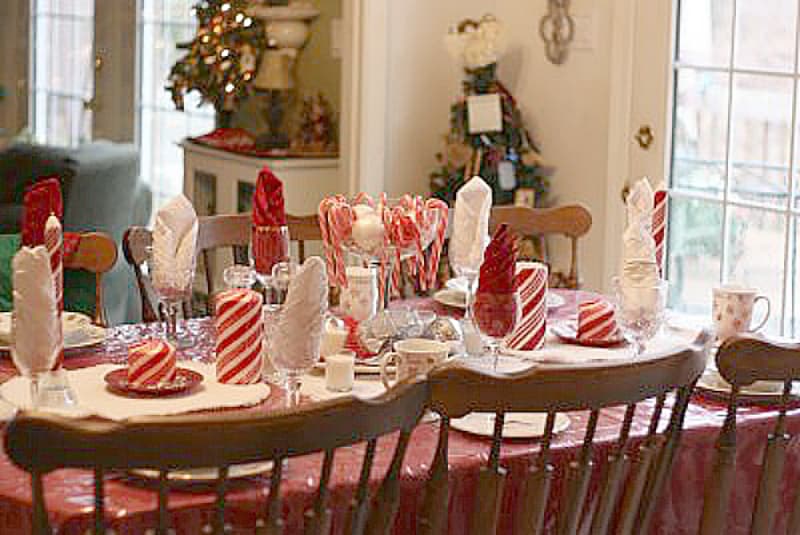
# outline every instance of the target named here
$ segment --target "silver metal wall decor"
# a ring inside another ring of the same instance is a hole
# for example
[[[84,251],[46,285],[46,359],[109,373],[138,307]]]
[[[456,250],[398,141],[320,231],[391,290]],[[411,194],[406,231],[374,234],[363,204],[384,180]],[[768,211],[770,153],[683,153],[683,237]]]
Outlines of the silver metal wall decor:
[[[569,46],[573,39],[575,31],[575,23],[569,12],[570,0],[548,0],[548,12],[541,20],[539,26],[539,33],[545,44],[545,55],[552,64],[561,65],[566,61],[569,50]]]

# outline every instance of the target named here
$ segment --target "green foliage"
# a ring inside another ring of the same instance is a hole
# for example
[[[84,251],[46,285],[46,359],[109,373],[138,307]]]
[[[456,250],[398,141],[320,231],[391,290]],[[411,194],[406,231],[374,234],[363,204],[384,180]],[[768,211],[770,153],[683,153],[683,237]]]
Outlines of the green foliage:
[[[453,201],[456,192],[470,176],[464,174],[471,168],[471,175],[480,175],[493,189],[494,201],[498,204],[507,204],[513,202],[514,190],[508,191],[500,188],[497,165],[506,160],[513,165],[517,188],[533,189],[536,193],[537,206],[542,204],[549,189],[549,176],[553,170],[542,164],[538,147],[525,127],[521,111],[514,98],[496,77],[496,63],[482,68],[468,72],[463,84],[464,95],[450,107],[450,131],[447,137],[448,148],[455,147],[470,151],[468,157],[454,157],[450,154],[437,154],[438,167],[429,175],[432,195],[448,202]],[[474,134],[469,133],[467,100],[465,96],[494,93],[500,96],[502,116],[502,131]],[[480,165],[474,169],[473,162],[477,160],[476,154],[480,154]]]
[[[217,112],[233,110],[236,102],[249,95],[252,91],[251,82],[258,64],[260,52],[267,45],[263,23],[247,15],[246,11],[250,0],[203,0],[196,3],[193,8],[198,20],[198,33],[191,42],[178,44],[177,48],[187,50],[186,54],[172,67],[166,89],[171,92],[176,109],[183,110],[185,94],[191,91],[199,91],[203,102],[211,102]]]

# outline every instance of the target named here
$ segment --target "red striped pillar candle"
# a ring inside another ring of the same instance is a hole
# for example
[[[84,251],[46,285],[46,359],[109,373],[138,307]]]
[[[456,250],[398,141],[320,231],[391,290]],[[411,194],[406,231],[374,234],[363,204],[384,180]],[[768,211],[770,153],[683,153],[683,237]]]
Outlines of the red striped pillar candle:
[[[63,305],[63,236],[61,223],[55,215],[50,215],[46,221],[44,232],[44,243],[50,259],[50,264],[57,305],[57,314],[59,323],[58,327],[61,341],[59,354],[54,365],[54,370],[59,369],[63,362],[63,335],[61,321],[64,306]]]
[[[597,341],[614,339],[617,335],[617,324],[616,324],[614,307],[607,301],[597,299],[583,302],[579,305],[578,312],[578,321],[577,338],[580,340],[588,340]]]
[[[127,378],[129,383],[134,386],[147,386],[173,382],[176,376],[176,351],[174,347],[165,341],[157,340],[145,340],[131,346],[128,350],[128,361]]]
[[[230,289],[219,294],[215,299],[216,363],[217,381],[226,384],[254,384],[261,380],[263,358],[262,353],[263,324],[262,307],[262,295],[249,289]]]
[[[665,186],[660,186],[654,193],[653,219],[652,222],[652,232],[655,244],[655,259],[660,273],[663,274],[664,266],[663,267],[665,245],[667,218],[668,196],[668,192]]]
[[[544,344],[546,328],[546,297],[548,286],[548,267],[544,264],[536,262],[517,262],[516,267],[516,275],[521,311],[521,315],[518,323],[512,334],[506,341],[506,346],[511,349],[528,351],[540,349]]]

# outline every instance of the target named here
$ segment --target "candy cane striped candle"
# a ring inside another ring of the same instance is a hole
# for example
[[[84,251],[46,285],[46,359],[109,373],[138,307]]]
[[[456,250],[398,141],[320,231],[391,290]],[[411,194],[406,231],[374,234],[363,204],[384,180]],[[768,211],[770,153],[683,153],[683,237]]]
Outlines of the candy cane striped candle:
[[[654,193],[654,202],[652,226],[652,232],[655,243],[655,249],[656,263],[662,275],[664,268],[663,264],[665,245],[667,217],[668,197],[668,192],[665,186],[661,185]]]
[[[56,370],[60,368],[63,362],[63,334],[61,322],[63,310],[63,235],[61,223],[55,215],[50,215],[46,221],[44,232],[44,244],[49,256],[54,289],[57,303],[58,329],[60,333],[60,350],[53,369]]]
[[[262,342],[263,332],[262,295],[248,289],[230,289],[219,294],[215,299],[216,367],[217,381],[226,384],[251,384],[261,381],[262,365]]]
[[[516,267],[516,275],[521,311],[520,319],[513,333],[506,341],[506,346],[511,349],[528,351],[540,349],[544,343],[546,328],[546,297],[548,286],[548,267],[544,264],[536,262],[517,262]]]
[[[617,325],[614,316],[615,312],[613,306],[606,301],[598,299],[583,302],[579,305],[578,312],[578,321],[577,338],[580,340],[590,340],[597,341],[614,339],[617,335]]]
[[[134,386],[145,386],[173,382],[176,376],[176,350],[171,344],[160,340],[144,340],[128,348],[128,361],[127,378],[129,383]]]

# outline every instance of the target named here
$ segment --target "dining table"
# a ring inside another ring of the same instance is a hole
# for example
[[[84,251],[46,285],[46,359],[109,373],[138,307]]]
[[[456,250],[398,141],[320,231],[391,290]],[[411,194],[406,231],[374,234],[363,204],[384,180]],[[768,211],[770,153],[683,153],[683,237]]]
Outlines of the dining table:
[[[715,442],[726,413],[725,400],[695,392],[687,410],[681,444],[670,477],[659,500],[652,532],[660,534],[696,534],[702,509],[704,486],[714,460]],[[761,404],[741,407],[738,413],[737,466],[727,534],[747,533],[757,487],[765,441],[778,414],[777,407]],[[474,505],[479,469],[486,464],[492,439],[451,429],[449,440],[449,533],[469,533],[468,524]],[[52,525],[62,534],[84,534],[92,527],[94,475],[86,470],[64,469],[44,476],[45,498]],[[110,528],[117,534],[146,533],[156,522],[157,490],[152,481],[124,472],[111,472],[105,485],[105,507]],[[439,420],[426,417],[413,432],[401,474],[401,492],[395,534],[416,534],[416,522],[439,433]],[[283,470],[282,501],[286,533],[300,533],[304,511],[312,505],[321,471],[321,454],[292,458]],[[31,494],[29,474],[14,465],[5,453],[0,451],[0,533],[10,535],[31,533]],[[213,486],[198,483],[175,485],[169,496],[170,524],[177,534],[209,533],[215,498]],[[264,515],[269,489],[268,472],[234,481],[230,486],[225,516],[232,533],[251,533]],[[78,369],[102,363],[125,363],[128,345],[147,337],[161,336],[160,324],[130,324],[110,328],[103,344],[69,353],[65,361],[66,369]],[[503,499],[499,533],[512,534],[514,514],[525,474],[540,449],[537,439],[516,439],[503,441],[500,462],[508,474]],[[333,533],[342,533],[347,508],[357,486],[365,445],[359,444],[336,451],[329,504],[333,512]],[[596,493],[624,415],[624,407],[603,410],[596,430],[594,457],[595,465],[590,493]],[[569,462],[579,453],[587,413],[569,413],[570,425],[555,437],[552,447],[557,483]],[[210,318],[189,319],[184,326],[195,339],[193,346],[181,351],[180,359],[213,361],[214,331]],[[795,483],[800,477],[800,440],[790,441],[779,510],[777,530],[784,530],[794,494]],[[597,295],[584,291],[551,290],[564,299],[563,305],[548,311],[548,322],[565,321],[575,316],[578,303]],[[376,489],[391,460],[397,436],[390,435],[380,439],[371,478]],[[401,303],[412,308],[432,310],[441,315],[459,316],[460,312],[428,298],[415,298]],[[256,406],[240,410],[266,413],[285,404],[283,391],[274,385],[268,398]],[[646,434],[650,404],[640,403],[631,433],[634,443]],[[800,408],[792,408],[787,415],[787,433],[795,438],[800,431]],[[17,374],[8,355],[0,357],[0,384]],[[552,527],[557,514],[557,500],[551,500],[546,522]],[[307,396],[302,403],[315,402]]]

